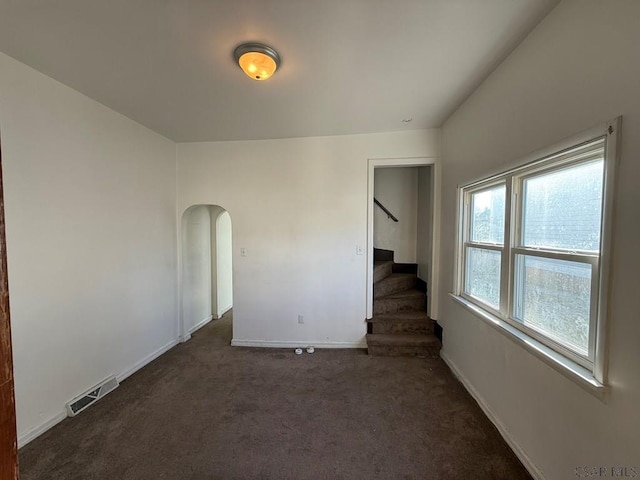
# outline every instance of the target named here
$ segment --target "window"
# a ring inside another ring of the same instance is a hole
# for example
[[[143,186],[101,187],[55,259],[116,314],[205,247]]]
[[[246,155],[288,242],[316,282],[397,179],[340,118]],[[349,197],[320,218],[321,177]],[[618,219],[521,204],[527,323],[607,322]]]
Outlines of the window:
[[[477,307],[500,322],[525,335],[529,343],[533,342],[585,369],[599,382],[604,383],[603,360],[603,340],[606,305],[607,251],[609,243],[609,224],[616,139],[612,137],[620,123],[616,121],[606,126],[586,133],[572,143],[567,143],[523,166],[460,188],[460,207],[457,279],[454,294]]]
[[[502,258],[504,251],[505,205],[506,188],[504,184],[500,184],[469,192],[467,199],[470,207],[469,218],[469,238],[465,245],[465,277],[464,292],[493,308],[499,310],[500,306],[500,282]]]

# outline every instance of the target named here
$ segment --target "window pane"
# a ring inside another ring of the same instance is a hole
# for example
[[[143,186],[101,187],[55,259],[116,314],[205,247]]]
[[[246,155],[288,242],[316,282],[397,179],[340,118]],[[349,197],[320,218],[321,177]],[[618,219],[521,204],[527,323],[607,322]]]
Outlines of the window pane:
[[[536,329],[560,343],[585,356],[588,354],[588,347],[590,316],[591,268],[589,264],[523,255],[516,255],[515,296],[514,317],[525,325]]]
[[[466,258],[465,293],[481,300],[499,310],[500,298],[500,279],[501,253],[497,251],[468,247]]]
[[[471,195],[471,228],[470,237],[471,241],[496,244],[502,244],[504,240],[505,202],[505,195],[506,189],[504,185],[500,185]]]
[[[524,181],[523,207],[523,245],[529,247],[544,247],[575,250],[599,251],[604,160],[598,160],[530,178]]]

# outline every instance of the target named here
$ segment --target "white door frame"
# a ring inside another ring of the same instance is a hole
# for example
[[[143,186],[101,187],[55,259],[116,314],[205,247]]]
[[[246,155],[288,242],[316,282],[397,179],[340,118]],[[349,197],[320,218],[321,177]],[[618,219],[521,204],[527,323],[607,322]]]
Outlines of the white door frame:
[[[366,310],[367,320],[373,317],[373,302],[374,220],[374,172],[376,167],[411,167],[428,166],[432,167],[433,205],[431,205],[433,216],[432,257],[428,277],[428,290],[429,294],[428,315],[433,319],[438,319],[438,289],[440,246],[439,238],[440,226],[440,193],[441,177],[439,157],[414,157],[410,158],[376,158],[368,159],[367,214],[367,267]]]

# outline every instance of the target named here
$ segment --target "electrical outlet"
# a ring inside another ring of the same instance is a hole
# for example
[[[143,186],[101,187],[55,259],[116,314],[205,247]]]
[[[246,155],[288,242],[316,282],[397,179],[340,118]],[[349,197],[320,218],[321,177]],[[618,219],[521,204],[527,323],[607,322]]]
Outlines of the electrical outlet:
[[[304,319],[303,315],[298,315],[298,324],[304,324]]]

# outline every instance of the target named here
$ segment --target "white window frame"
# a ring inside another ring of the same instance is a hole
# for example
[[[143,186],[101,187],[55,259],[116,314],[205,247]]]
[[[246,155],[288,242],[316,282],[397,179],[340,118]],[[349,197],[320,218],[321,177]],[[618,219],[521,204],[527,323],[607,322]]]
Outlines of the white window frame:
[[[567,139],[557,144],[541,150],[515,162],[516,166],[496,175],[458,187],[458,209],[456,263],[452,296],[471,310],[544,360],[593,390],[603,388],[606,384],[606,331],[610,269],[611,238],[613,215],[613,195],[621,119],[617,118]],[[588,146],[601,141],[604,148],[604,172],[600,246],[599,252],[533,248],[520,245],[522,234],[522,201],[521,188],[526,179],[564,169],[576,164],[581,164],[592,158]],[[516,258],[517,254],[565,260],[591,265],[591,298],[588,355],[583,356],[558,342],[550,336],[527,326],[514,318],[516,275]],[[471,227],[471,195],[504,183],[506,190],[504,240],[502,245],[470,241]],[[465,292],[466,251],[468,247],[472,247],[501,252],[500,291],[500,305],[498,309]]]
[[[508,250],[506,243],[508,238],[505,225],[505,232],[502,244],[472,241],[469,237],[471,232],[471,195],[479,193],[489,190],[497,186],[505,185],[505,224],[509,223],[508,222],[507,208],[510,191],[508,183],[502,178],[493,178],[480,182],[468,187],[462,187],[460,190],[460,200],[463,204],[462,223],[463,221],[462,234],[462,244],[460,254],[461,261],[459,295],[468,300],[478,304],[495,315],[502,316],[504,298],[503,285],[504,263],[505,254]],[[500,299],[500,304],[498,309],[478,298],[466,293],[465,290],[466,278],[464,274],[466,268],[468,248],[473,248],[490,251],[501,252]]]

